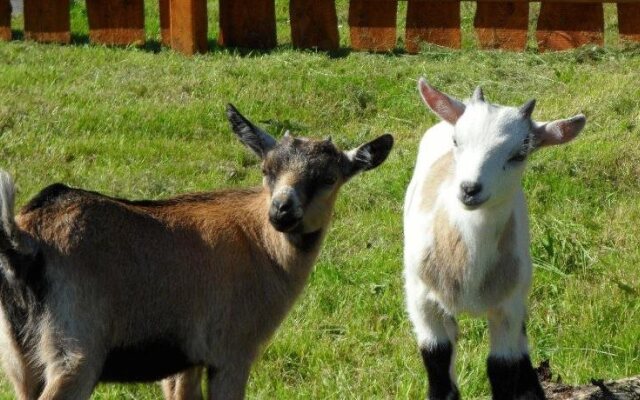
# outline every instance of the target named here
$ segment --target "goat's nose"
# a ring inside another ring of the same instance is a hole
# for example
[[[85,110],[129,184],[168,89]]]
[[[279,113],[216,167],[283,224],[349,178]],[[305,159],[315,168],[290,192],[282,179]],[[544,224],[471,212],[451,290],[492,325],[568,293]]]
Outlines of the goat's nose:
[[[280,213],[285,214],[289,212],[293,207],[293,200],[289,197],[284,198],[286,199],[281,200],[279,199],[274,201],[273,205],[276,210]]]
[[[469,196],[473,196],[481,192],[482,190],[482,184],[481,184],[477,182],[465,182],[467,181],[460,183],[460,188],[465,194]]]

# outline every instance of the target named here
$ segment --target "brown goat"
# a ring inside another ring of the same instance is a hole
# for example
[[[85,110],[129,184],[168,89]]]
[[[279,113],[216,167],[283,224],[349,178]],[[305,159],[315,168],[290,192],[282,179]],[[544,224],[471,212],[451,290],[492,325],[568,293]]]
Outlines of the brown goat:
[[[329,140],[319,141],[293,137],[288,134],[279,142],[244,118],[231,104],[226,111],[232,127],[239,139],[261,157],[264,176],[262,188],[193,194],[157,201],[127,201],[57,184],[45,188],[13,218],[14,185],[7,172],[0,172],[1,229],[0,234],[0,348],[4,367],[20,399],[88,399],[98,382],[152,381],[170,377],[164,384],[165,396],[170,399],[197,399],[202,397],[200,385],[202,368],[208,368],[208,399],[243,399],[250,368],[260,349],[277,328],[303,288],[327,231],[337,193],[342,184],[359,172],[377,167],[384,161],[392,148],[393,138],[387,134],[348,152],[339,151]]]

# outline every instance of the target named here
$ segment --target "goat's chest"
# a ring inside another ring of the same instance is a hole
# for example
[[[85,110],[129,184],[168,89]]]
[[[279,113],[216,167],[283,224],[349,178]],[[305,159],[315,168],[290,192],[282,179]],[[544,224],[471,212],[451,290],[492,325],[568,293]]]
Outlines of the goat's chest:
[[[490,238],[491,235],[467,234],[448,221],[445,211],[441,210],[434,213],[433,222],[430,226],[430,243],[424,247],[419,261],[420,265],[416,270],[418,277],[428,288],[430,293],[434,296],[448,309],[452,311],[482,312],[494,305],[498,304],[512,293],[518,283],[520,271],[520,258],[516,253],[513,243],[514,239],[513,223],[512,218],[497,238]]]

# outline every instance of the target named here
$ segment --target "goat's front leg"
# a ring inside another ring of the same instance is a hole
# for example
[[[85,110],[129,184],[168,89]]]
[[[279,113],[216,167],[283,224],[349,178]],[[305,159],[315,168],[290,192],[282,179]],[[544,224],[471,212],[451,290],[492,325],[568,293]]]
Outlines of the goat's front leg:
[[[526,314],[524,299],[515,299],[501,307],[490,310],[488,314],[491,348],[490,354],[487,362],[488,374],[491,385],[494,400],[533,399],[545,399],[544,394],[535,371],[530,360],[525,326]]]
[[[456,384],[455,367],[455,346],[457,338],[457,324],[453,316],[447,314],[436,302],[427,299],[423,292],[421,296],[408,296],[408,311],[414,327],[423,361],[426,370],[429,385],[427,397],[430,400],[459,400],[459,392]]]
[[[218,369],[211,366],[208,369],[208,400],[240,400],[244,399],[246,387],[250,371],[251,363],[239,361],[232,365],[228,365]]]
[[[201,380],[203,368],[201,367],[195,367],[165,379],[162,382],[162,387],[165,400],[202,400]]]

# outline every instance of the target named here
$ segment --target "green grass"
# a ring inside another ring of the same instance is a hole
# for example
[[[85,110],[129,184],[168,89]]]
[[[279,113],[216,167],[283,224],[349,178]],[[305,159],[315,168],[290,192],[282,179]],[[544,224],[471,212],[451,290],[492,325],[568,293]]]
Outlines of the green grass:
[[[279,135],[286,127],[301,135],[319,137],[330,135],[341,147],[355,146],[384,132],[392,132],[398,141],[388,161],[377,170],[359,177],[345,187],[338,202],[333,225],[307,289],[254,368],[248,388],[249,399],[421,398],[427,382],[403,306],[401,209],[404,191],[412,172],[419,138],[437,119],[424,108],[415,90],[417,76],[424,76],[441,89],[464,98],[480,83],[489,99],[502,104],[520,104],[532,96],[539,99],[535,117],[542,120],[586,113],[588,125],[577,141],[565,147],[541,151],[532,158],[525,181],[531,212],[532,250],[536,268],[531,300],[530,336],[534,363],[547,358],[566,383],[584,383],[593,377],[614,378],[640,373],[640,254],[638,222],[640,214],[640,47],[618,47],[612,8],[607,5],[607,48],[590,47],[556,54],[481,52],[474,49],[470,27],[474,5],[464,4],[464,48],[457,52],[428,47],[419,55],[354,53],[344,50],[337,57],[289,48],[286,1],[278,1],[278,30],[281,46],[269,53],[242,53],[221,49],[189,59],[166,49],[155,53],[155,44],[143,49],[121,49],[87,45],[82,37],[87,31],[83,7],[74,5],[72,24],[77,42],[70,46],[42,45],[20,41],[0,44],[0,166],[13,173],[19,184],[19,204],[55,180],[127,198],[159,198],[192,191],[256,185],[261,181],[257,160],[232,136],[223,114],[224,103],[233,102],[248,116]],[[489,393],[484,361],[488,351],[486,323],[479,319],[462,318],[457,369],[464,398],[486,397]],[[156,385],[101,385],[94,399],[148,399],[160,397]],[[156,10],[149,6],[149,38],[158,39]],[[342,42],[346,46],[346,2],[339,2]],[[216,37],[216,3],[210,2],[211,40]],[[2,380],[0,399],[14,398],[9,384]]]

